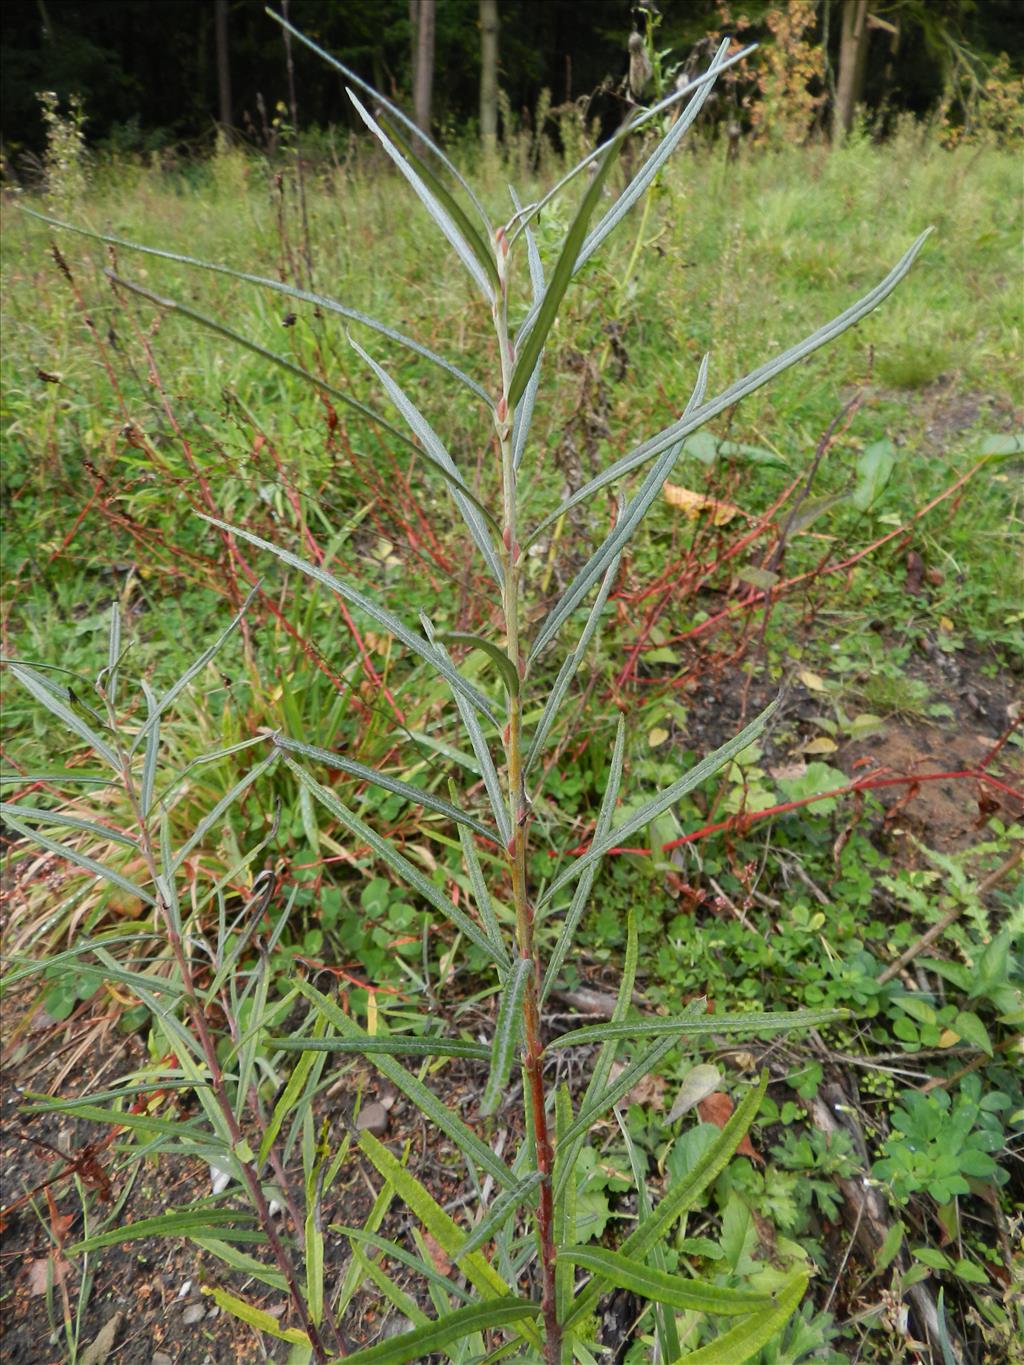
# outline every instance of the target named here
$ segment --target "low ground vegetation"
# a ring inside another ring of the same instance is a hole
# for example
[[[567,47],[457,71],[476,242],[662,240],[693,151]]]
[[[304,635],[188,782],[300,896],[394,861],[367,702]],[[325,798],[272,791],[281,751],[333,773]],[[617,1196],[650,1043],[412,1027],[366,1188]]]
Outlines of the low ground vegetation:
[[[722,386],[862,295],[929,223],[936,229],[905,287],[849,334],[693,436],[610,587],[601,633],[550,748],[530,872],[540,886],[558,869],[541,836],[567,817],[582,852],[601,818],[619,718],[625,718],[627,793],[665,787],[783,692],[771,729],[610,857],[552,991],[550,1030],[612,1016],[632,933],[641,947],[631,1007],[653,1017],[705,996],[711,1012],[848,1009],[849,1019],[777,1038],[718,1032],[670,1052],[599,1130],[576,1200],[580,1241],[598,1250],[620,1246],[643,1212],[635,1186],[656,1193],[698,1163],[760,1071],[770,1077],[752,1132],[669,1243],[664,1269],[773,1292],[796,1266],[813,1276],[805,1304],[760,1360],[1015,1360],[1022,1306],[1022,882],[1020,310],[1012,246],[1020,227],[1013,156],[989,146],[942,149],[910,124],[892,141],[724,158],[716,148],[677,159],[606,255],[577,282],[548,358],[548,399],[533,427],[541,472],[526,492],[532,522],[682,409],[705,351]],[[446,714],[444,688],[367,619],[199,519],[205,513],[335,566],[413,621],[422,609],[448,632],[493,630],[438,485],[384,431],[222,339],[111,284],[107,267],[215,319],[376,407],[382,396],[330,317],[238,283],[58,232],[9,211],[6,233],[4,656],[53,680],[81,725],[92,726],[89,680],[116,662],[162,696],[253,596],[240,623],[161,717],[167,846],[184,851],[185,910],[215,980],[236,923],[256,927],[220,1000],[221,1063],[241,1087],[240,1064],[271,1111],[288,1077],[244,1050],[255,978],[286,1027],[296,980],[325,989],[362,1028],[385,1035],[423,1028],[423,1000],[470,1043],[492,1034],[497,1000],[480,947],[453,932],[366,847],[315,809],[309,790],[284,763],[249,778],[271,735],[315,743],[441,796],[448,761],[478,782]],[[199,1286],[279,1310],[284,1293],[224,1242],[184,1243],[161,1282],[147,1250],[102,1246],[104,1233],[164,1209],[161,1181],[179,1180],[175,1207],[209,1196],[211,1162],[146,1154],[153,1130],[101,1128],[82,1102],[131,1072],[152,1118],[189,1119],[145,997],[167,969],[134,886],[133,811],[121,793],[90,788],[90,754],[27,692],[5,679],[5,799],[94,822],[60,839],[123,874],[125,891],[9,834],[5,889],[8,1196],[10,1339],[26,1361],[43,1330],[72,1360],[115,1314],[142,1314],[121,1358],[150,1360],[155,1337],[180,1361],[244,1338]],[[292,169],[227,150],[205,164],[165,170],[106,162],[67,212],[91,228],[329,293],[441,349],[440,319],[458,319],[458,362],[479,383],[487,318],[377,156],[361,144],[348,158],[306,165],[304,223]],[[297,1123],[288,1154],[322,1192],[324,1276],[356,1344],[379,1337],[382,1316],[435,1315],[437,1286],[340,1227],[401,1238],[407,1226],[370,1163],[355,1175],[325,1166],[309,1124]],[[408,1145],[408,1165],[447,1207],[466,1194],[456,1157],[366,1058],[319,1057],[335,1152],[351,1122]],[[425,814],[335,769],[326,780],[456,899],[472,896],[459,847]],[[584,503],[530,547],[526,578],[539,601],[557,597],[614,510]],[[427,366],[407,355],[394,370],[432,419],[445,418],[458,464],[491,490],[492,451],[458,389],[438,400]],[[605,1301],[594,1332],[625,1362],[646,1361],[665,1321],[623,1290]],[[475,1124],[487,1066],[470,1055],[429,1063],[433,1090]],[[570,221],[557,202],[537,228],[548,261]],[[579,1058],[555,1050],[569,1097],[580,1103]],[[510,1152],[518,1138],[497,1111],[486,1136]],[[447,1278],[448,1252],[433,1240],[417,1259]],[[68,953],[83,934],[106,943],[104,959]],[[478,650],[461,661],[467,678],[484,680],[489,660]],[[146,723],[113,697],[128,735]],[[486,201],[497,213],[504,191],[494,167]],[[686,1346],[700,1344],[699,1328],[681,1315]]]

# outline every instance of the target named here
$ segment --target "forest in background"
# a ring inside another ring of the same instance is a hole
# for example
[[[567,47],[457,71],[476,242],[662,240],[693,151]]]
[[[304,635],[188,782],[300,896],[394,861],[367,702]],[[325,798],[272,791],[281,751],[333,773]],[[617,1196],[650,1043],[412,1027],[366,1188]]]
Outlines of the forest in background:
[[[954,127],[971,126],[994,81],[1005,107],[999,132],[1021,124],[1019,78],[1024,60],[1024,7],[1016,0],[726,0],[477,0],[282,0],[289,19],[389,97],[417,107],[447,142],[473,137],[491,119],[531,123],[539,109],[579,101],[608,128],[618,123],[629,100],[649,100],[654,85],[704,55],[710,35],[727,32],[761,47],[718,108],[718,121],[756,132],[758,104],[777,96],[780,71],[788,94],[800,89],[807,118],[795,134],[801,138],[829,129],[843,90],[844,45],[849,50],[847,104],[863,103],[876,130],[884,133],[899,113],[943,117]],[[308,51],[294,53],[295,100],[290,91],[281,29],[268,18],[262,0],[11,0],[4,10],[0,120],[7,175],[29,180],[46,138],[39,91],[53,91],[61,104],[79,98],[89,145],[128,155],[172,149],[185,156],[212,152],[218,127],[253,146],[274,150],[286,123],[302,128],[353,127],[354,117],[335,74]],[[630,68],[630,33],[644,37],[648,53]]]

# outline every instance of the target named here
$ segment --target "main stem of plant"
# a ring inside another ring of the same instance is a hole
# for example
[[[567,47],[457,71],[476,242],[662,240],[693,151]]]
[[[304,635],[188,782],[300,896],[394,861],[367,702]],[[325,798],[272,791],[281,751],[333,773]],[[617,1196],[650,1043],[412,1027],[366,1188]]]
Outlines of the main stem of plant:
[[[517,532],[517,482],[512,439],[514,413],[507,398],[515,359],[507,325],[507,240],[499,229],[496,254],[502,294],[494,306],[494,320],[501,365],[501,396],[496,409],[496,427],[501,460],[503,503],[503,531],[501,553],[503,576],[503,609],[507,652],[520,678],[520,689],[509,693],[507,726],[504,737],[512,833],[506,852],[510,865],[519,956],[534,963],[524,994],[524,1069],[540,1183],[538,1209],[538,1233],[542,1286],[542,1310],[545,1328],[545,1360],[548,1365],[561,1365],[561,1331],[557,1316],[555,1281],[556,1258],[552,1182],[553,1154],[548,1128],[542,1072],[542,1046],[540,1028],[541,969],[534,943],[533,910],[528,898],[526,869],[530,807],[526,793],[522,759],[522,709],[521,686],[525,670],[519,643],[519,602],[522,568]]]

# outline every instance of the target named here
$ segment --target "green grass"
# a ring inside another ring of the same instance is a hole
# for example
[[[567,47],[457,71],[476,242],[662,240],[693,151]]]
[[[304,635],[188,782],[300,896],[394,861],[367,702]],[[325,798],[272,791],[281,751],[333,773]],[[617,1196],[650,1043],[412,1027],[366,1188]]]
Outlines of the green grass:
[[[792,150],[727,165],[716,152],[679,157],[650,203],[579,280],[544,367],[554,380],[531,437],[547,459],[529,514],[539,519],[565,492],[679,415],[704,352],[711,350],[711,393],[825,322],[878,281],[926,225],[937,229],[901,289],[859,327],[719,420],[713,433],[773,456],[766,464],[681,458],[672,481],[735,502],[755,519],[809,466],[824,430],[857,391],[862,405],[819,469],[811,496],[832,500],[786,551],[787,575],[857,552],[905,523],[973,467],[986,440],[1020,428],[1019,160],[995,147],[942,152],[907,126],[895,143]],[[225,627],[244,582],[220,538],[195,514],[205,506],[298,550],[309,535],[407,620],[426,609],[439,627],[489,629],[483,583],[466,577],[443,488],[385,433],[214,335],[109,289],[104,247],[62,231],[56,236],[82,305],[48,253],[52,233],[8,203],[2,251],[6,322],[3,360],[5,654],[94,676],[105,664],[110,600],[121,599],[134,672],[160,690]],[[863,1017],[833,1041],[865,1058],[900,1047],[934,1052],[965,1009],[1006,1038],[1005,1004],[948,997],[910,1015],[900,981],[880,990],[874,976],[940,912],[963,901],[967,925],[948,950],[969,961],[996,932],[975,892],[1020,832],[991,819],[978,847],[943,869],[905,867],[887,846],[872,796],[862,817],[835,802],[694,847],[683,861],[613,858],[586,922],[586,953],[567,967],[569,987],[622,952],[626,910],[639,906],[647,998],[660,1006],[707,991],[718,1009],[854,1003]],[[916,647],[929,642],[991,677],[1023,666],[1020,462],[993,461],[902,536],[842,574],[822,578],[776,606],[764,643],[771,685],[803,669],[823,678],[822,716],[837,734],[857,711],[943,724],[939,684],[911,676]],[[283,730],[443,790],[444,745],[458,744],[435,684],[357,619],[365,649],[404,717],[400,724],[333,602],[266,557],[250,556],[267,596],[163,728],[172,769],[267,730]],[[691,734],[689,693],[672,688],[683,674],[734,699],[758,655],[759,618],[693,648],[675,638],[730,602],[743,584],[732,571],[762,567],[771,539],[714,572],[698,594],[677,583],[647,634],[644,588],[675,562],[711,561],[748,528],[742,517],[718,532],[659,503],[637,541],[595,657],[590,719],[565,742],[536,811],[535,875],[554,869],[544,838],[587,837],[604,784],[613,723],[622,705],[630,720],[629,795],[671,781],[707,738]],[[277,770],[200,845],[191,874],[200,895],[249,883],[244,859],[263,839],[294,894],[295,924],[276,960],[282,990],[302,957],[342,962],[355,981],[442,992],[452,967],[427,915],[365,858],[355,866],[315,824],[286,773]],[[315,286],[412,334],[489,382],[488,320],[408,192],[362,149],[351,169],[311,169],[307,186]],[[290,175],[232,153],[173,174],[126,165],[100,165],[74,219],[92,228],[269,276],[302,281],[300,216]],[[347,347],[339,320],[300,307],[236,282],[120,250],[118,272],[224,322],[385,412],[385,401]],[[818,763],[802,778],[776,776],[801,737],[784,733],[771,760],[756,752],[649,832],[655,844],[722,816],[841,784],[842,773]],[[465,391],[363,331],[358,340],[393,365],[485,497],[497,478],[486,426]],[[49,884],[27,888],[16,939],[43,951],[130,909],[72,876],[55,907]],[[719,1204],[741,1197],[824,1263],[822,1222],[797,1198],[792,1172],[735,1173]],[[5,759],[31,774],[82,758],[34,703],[5,679]],[[185,838],[252,760],[250,752],[193,770],[170,810],[172,837]],[[540,541],[530,567],[534,594],[555,593],[558,560],[580,559],[609,512],[604,500]],[[357,808],[428,853],[438,878],[463,876],[458,848],[390,800],[358,791]],[[859,455],[884,438],[896,448],[891,479],[866,511],[853,504]],[[46,1005],[58,1018],[95,984],[58,970],[46,979]],[[794,1045],[791,1087],[807,1098],[820,1080],[820,1065]],[[897,1083],[884,1067],[863,1078],[872,1113],[883,1115]],[[654,1156],[669,1140],[658,1116],[631,1111],[631,1125]],[[557,203],[538,229],[549,262],[571,213]],[[626,650],[640,642],[645,682],[614,683]],[[905,591],[908,547],[931,574],[920,596]],[[985,1072],[989,1084],[1024,1099],[997,1054]],[[996,901],[1016,935],[1012,885]],[[765,1119],[793,1128],[800,1116],[779,1105]],[[485,195],[496,215],[506,201],[497,175]],[[750,933],[751,915],[767,915],[770,933]],[[401,1022],[404,1001],[377,997]]]

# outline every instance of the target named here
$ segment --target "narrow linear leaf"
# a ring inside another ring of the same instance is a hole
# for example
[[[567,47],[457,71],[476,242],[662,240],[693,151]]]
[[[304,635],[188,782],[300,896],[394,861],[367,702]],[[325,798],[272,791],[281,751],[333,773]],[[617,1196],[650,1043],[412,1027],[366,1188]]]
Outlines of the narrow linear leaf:
[[[393,163],[407,181],[455,252],[489,304],[493,302],[496,292],[487,275],[478,262],[475,255],[449,214],[419,175],[414,167],[410,164],[367,110],[353,90],[349,89],[347,93],[361,119],[374,134]]]
[[[751,1088],[738,1105],[717,1138],[687,1172],[674,1181],[650,1215],[644,1218],[618,1249],[623,1256],[642,1261],[654,1246],[661,1245],[673,1225],[681,1215],[693,1206],[728,1163],[757,1113],[767,1087],[768,1075],[764,1073],[758,1085]],[[597,1275],[578,1297],[566,1322],[567,1327],[589,1314],[604,1291]]]
[[[543,1180],[542,1172],[533,1171],[517,1185],[498,1196],[485,1215],[466,1239],[458,1254],[458,1259],[464,1258],[492,1239],[510,1219],[521,1205],[527,1200]]]
[[[532,422],[541,373],[542,357],[541,353],[527,383],[521,401],[515,406],[512,436],[513,466],[516,471],[520,468]],[[534,236],[528,226],[524,228],[526,240],[528,264],[534,306],[539,308],[546,287],[544,272],[539,250]],[[521,211],[521,205],[514,191],[510,188],[511,199],[518,215]]]
[[[77,769],[57,769],[47,772],[8,772],[0,774],[0,785],[29,785],[41,783],[59,784],[64,783],[101,786],[111,786],[115,780],[103,774],[91,773]]]
[[[50,225],[105,244],[235,279],[244,283],[250,283],[365,326],[438,366],[469,388],[491,408],[492,402],[483,387],[453,364],[420,343],[372,317],[341,304],[332,298],[296,287],[272,278],[255,275],[223,265],[130,241],[110,234],[100,233],[24,206],[18,205],[21,211]]]
[[[267,1311],[260,1309],[235,1295],[219,1287],[204,1286],[203,1292],[211,1295],[219,1308],[258,1330],[277,1339],[296,1344],[310,1346],[309,1336],[298,1328],[282,1328],[277,1318]]]
[[[201,1249],[208,1252],[247,1277],[252,1277],[283,1293],[287,1293],[287,1283],[283,1274],[235,1247],[214,1238],[191,1236],[188,1239]]]
[[[350,345],[379,380],[422,447],[420,452],[444,479],[449,488],[478,549],[496,583],[501,586],[503,579],[502,569],[488,527],[500,535],[500,530],[494,518],[479,499],[466,487],[451,456],[431,425],[401,387],[382,366],[350,337]]]
[[[302,756],[381,788],[435,813],[443,815],[454,822],[464,826],[493,841],[496,837],[495,831],[452,803],[428,791],[393,777],[379,770],[347,758],[342,754],[286,737],[275,733],[272,740],[277,749]]]
[[[492,1054],[486,1046],[458,1039],[416,1038],[396,1035],[364,1037],[360,1039],[344,1038],[317,1038],[271,1037],[265,1039],[266,1044],[280,1050],[305,1053],[316,1052],[362,1055],[465,1057],[486,1061]]]
[[[468,700],[497,726],[499,722],[488,699],[465,681],[445,658],[423,638],[410,629],[397,617],[327,571],[248,531],[215,518],[201,514],[201,519],[274,555],[285,563],[323,584],[363,612],[441,674]]]
[[[116,705],[118,678],[117,672],[121,657],[121,616],[119,604],[116,599],[111,606],[111,615],[108,642],[108,666],[100,675],[111,709]]]
[[[469,736],[479,771],[483,779],[502,847],[507,846],[512,835],[512,825],[510,813],[490,748],[477,717],[461,695],[455,693],[456,705],[465,728]],[[421,614],[421,623],[431,644],[436,643],[433,627],[425,615]],[[443,644],[436,644],[437,652],[454,668]]]
[[[7,824],[24,838],[71,862],[98,877],[118,887],[131,896],[136,897],[148,905],[155,906],[157,901],[149,891],[131,881],[115,870],[100,863],[71,847],[30,828],[8,813],[5,818]]]
[[[578,1186],[575,1169],[566,1177],[565,1166],[571,1161],[575,1167],[577,1152],[566,1147],[563,1138],[573,1120],[573,1107],[568,1085],[563,1083],[556,1089],[555,1104],[555,1155],[553,1176],[554,1186],[552,1231],[556,1246],[567,1248],[575,1245],[577,1241]],[[560,1255],[556,1258],[555,1281],[557,1320],[564,1323],[573,1296],[574,1280],[571,1263]]]
[[[732,739],[692,767],[684,777],[664,790],[631,815],[624,823],[593,843],[587,853],[557,876],[540,899],[539,904],[544,905],[565,884],[573,880],[610,850],[676,803],[681,797],[717,772],[758,737],[778,708],[779,703],[777,699]]]
[[[208,1208],[170,1213],[119,1225],[82,1240],[70,1248],[70,1254],[77,1255],[147,1237],[181,1237],[204,1236],[225,1241],[232,1239],[235,1233],[244,1234],[247,1241],[253,1238],[253,1215],[231,1210]]]
[[[194,849],[201,845],[207,834],[212,828],[216,827],[227,810],[233,806],[247,789],[253,785],[260,777],[278,761],[278,753],[272,752],[236,781],[226,794],[221,797],[197,825],[189,837],[173,856],[172,862],[168,865],[172,874],[177,872]]]
[[[430,1263],[393,1241],[364,1230],[342,1225],[332,1224],[330,1231],[344,1235],[352,1240],[371,1247],[404,1264],[447,1293],[454,1294],[464,1302],[471,1302],[470,1295],[450,1277],[442,1274]]]
[[[709,70],[635,117],[630,130],[635,133],[669,109],[707,84],[716,80],[724,71],[742,61],[756,49],[757,45],[753,44],[739,51],[713,71]],[[602,154],[604,147],[600,146],[585,156],[550,189],[541,199],[516,215],[518,225],[513,240],[565,187]]]
[[[532,322],[528,321],[520,331],[516,344],[517,355],[507,395],[509,407],[513,409],[522,397],[538,363],[544,346],[573,274],[576,258],[582,245],[589,222],[600,199],[606,180],[617,158],[629,128],[623,128],[610,139],[603,154],[599,168],[584,196],[564,240],[561,251],[542,299],[537,307]]]
[[[519,692],[520,682],[517,668],[507,653],[498,644],[472,633],[462,632],[446,632],[437,637],[446,644],[452,643],[465,645],[471,648],[483,651],[497,667],[506,691],[511,696],[517,696]]]
[[[477,261],[487,275],[492,289],[496,294],[500,289],[500,282],[494,252],[458,202],[426,162],[418,156],[410,142],[400,133],[393,122],[382,118],[380,122],[388,134],[447,213],[472,251]]]
[[[719,1287],[665,1272],[616,1252],[599,1247],[572,1246],[558,1249],[558,1257],[598,1275],[611,1284],[629,1291],[648,1301],[666,1304],[685,1312],[697,1312],[737,1316],[776,1305],[770,1295]]]
[[[0,802],[0,812],[4,817],[13,816],[31,824],[51,825],[90,833],[102,840],[113,842],[139,851],[139,846],[136,840],[119,830],[113,829],[79,817],[64,813],[16,803]]]
[[[933,229],[929,228],[917,238],[897,264],[881,282],[856,302],[821,328],[732,384],[714,399],[695,408],[692,413],[679,419],[617,461],[566,499],[531,532],[525,543],[525,549],[572,508],[590,499],[597,491],[643,465],[683,439],[787,369],[803,360],[859,322],[883,302],[908,273]]]
[[[615,553],[610,561],[576,647],[564,660],[546,702],[525,763],[525,772],[529,771],[542,750],[551,727],[558,714],[566,692],[582,663],[594,634],[599,626],[607,599],[616,577],[621,559],[621,553]]]
[[[140,795],[140,808],[144,819],[149,815],[153,802],[160,744],[159,705],[154,693],[147,682],[143,678],[141,685],[147,704],[148,715],[154,719],[147,738],[143,764],[143,771]]]
[[[611,1083],[584,1105],[563,1139],[567,1143],[585,1135],[598,1118],[610,1108],[640,1081],[655,1071],[659,1063],[677,1044],[677,1039],[671,1036],[659,1040],[623,1069]]]
[[[84,1120],[140,1132],[162,1134],[207,1145],[220,1145],[203,1126],[181,1120],[163,1119],[155,1115],[126,1111],[122,1112],[83,1102],[68,1106],[62,1111]],[[26,1113],[44,1113],[49,1111],[49,1106],[34,1105],[25,1107]]]
[[[490,1070],[481,1102],[480,1113],[489,1117],[497,1110],[503,1097],[521,1034],[523,1019],[522,1012],[524,995],[534,967],[532,959],[520,957],[509,971],[501,997],[490,1059]]]
[[[764,1345],[784,1327],[798,1307],[807,1289],[808,1277],[805,1272],[798,1272],[781,1287],[773,1305],[754,1314],[709,1344],[679,1358],[673,1365],[740,1365],[756,1356]]]
[[[238,612],[220,635],[171,686],[157,702],[138,732],[132,745],[131,752],[135,752],[157,724],[160,717],[167,709],[216,655],[227,640],[239,626],[261,586],[257,583],[250,591]]]
[[[268,1158],[284,1122],[291,1114],[303,1093],[307,1079],[316,1059],[315,1054],[317,1044],[330,1041],[322,1036],[327,1026],[323,1015],[318,1015],[314,1022],[314,1037],[307,1039],[295,1039],[283,1040],[266,1038],[267,1045],[281,1048],[284,1041],[289,1044],[302,1042],[310,1044],[308,1048],[294,1049],[287,1046],[281,1050],[301,1050],[303,1054],[295,1064],[283,1091],[277,1101],[269,1122],[266,1126],[261,1139],[257,1160],[257,1167],[262,1168]]]
[[[367,1277],[387,1302],[391,1303],[401,1315],[416,1327],[424,1326],[431,1321],[412,1297],[405,1293],[383,1269],[378,1261],[368,1257],[363,1259],[364,1271]],[[354,1248],[355,1258],[361,1258],[361,1249]]]
[[[579,270],[650,187],[661,169],[677,148],[681,140],[697,118],[712,91],[719,73],[724,67],[732,38],[724,38],[688,105],[658,144],[633,178],[588,236],[581,249],[574,268],[574,273]]]
[[[546,999],[556,980],[565,958],[575,939],[576,930],[589,901],[590,893],[599,864],[595,862],[583,872],[551,953],[545,972],[541,993],[541,1002]],[[595,840],[600,840],[611,826],[621,781],[624,754],[625,732],[624,718],[619,715],[608,776],[595,830]]]
[[[450,1109],[439,1100],[425,1085],[387,1054],[371,1054],[376,1067],[433,1123],[448,1136],[462,1153],[490,1175],[505,1189],[518,1183],[505,1163]],[[361,1039],[368,1035],[331,1001],[306,982],[298,982],[298,989],[342,1036]]]
[[[396,105],[389,101],[355,72],[329,53],[310,38],[294,27],[278,12],[267,7],[266,14],[289,31],[297,40],[342,74],[347,80],[370,96],[423,145],[427,147],[464,190],[477,210],[488,237],[494,234],[485,210],[472,188],[454,164],[434,142]]]
[[[640,525],[647,512],[660,494],[665,481],[679,455],[680,444],[669,447],[652,466],[635,495],[629,500],[603,544],[596,549],[546,618],[530,649],[529,659],[533,660],[557,633],[567,618],[580,605],[587,593],[611,562],[616,561]],[[695,384],[686,410],[691,411],[701,401],[706,387],[710,358],[706,353],[701,362]]]
[[[460,1270],[478,1291],[491,1300],[500,1299],[510,1292],[505,1280],[478,1250],[462,1256],[462,1247],[467,1235],[441,1208],[419,1181],[376,1139],[364,1132],[360,1136],[360,1144],[382,1177],[390,1183],[408,1208],[452,1260],[460,1260]]]
[[[620,1109],[616,1106],[614,1115],[622,1135],[634,1180],[637,1202],[637,1212],[640,1219],[649,1216],[651,1208],[646,1181],[646,1155],[642,1158],[632,1137]],[[655,1311],[656,1343],[659,1353],[659,1359],[674,1360],[681,1350],[674,1312],[659,1304]],[[656,1270],[664,1272],[667,1268],[667,1259],[664,1246],[654,1246],[648,1253],[647,1260]]]
[[[555,1038],[546,1046],[545,1051],[615,1039],[637,1038],[666,1035],[695,1036],[734,1032],[764,1033],[823,1026],[849,1017],[849,1012],[842,1009],[829,1009],[771,1013],[687,1015],[601,1024],[570,1031]]]
[[[65,693],[66,700],[44,683],[27,667],[12,663],[7,666],[21,684],[48,710],[62,722],[66,728],[83,740],[118,773],[122,769],[121,760],[113,749],[69,704],[71,693]]]
[[[365,844],[435,909],[457,927],[493,960],[498,960],[493,946],[484,930],[459,908],[431,881],[410,862],[390,843],[346,807],[334,792],[314,780],[304,768],[285,754],[283,761],[320,804],[353,835]]]
[[[540,1314],[541,1304],[512,1297],[507,1297],[476,1304],[455,1310],[445,1317],[367,1349],[354,1352],[346,1357],[353,1365],[401,1365],[408,1361],[426,1359],[428,1355],[477,1332],[516,1324]]]
[[[328,394],[346,407],[358,412],[407,445],[414,445],[405,434],[372,408],[287,358],[271,350],[220,322],[166,295],[160,295],[108,269],[105,274],[115,284],[145,299],[168,313],[177,314],[217,334],[322,392]]]
[[[510,965],[509,955],[494,910],[489,890],[484,879],[476,849],[469,831],[459,826],[459,837],[464,859],[468,871],[474,899],[478,913],[494,949],[499,956],[499,966],[506,971]]]

